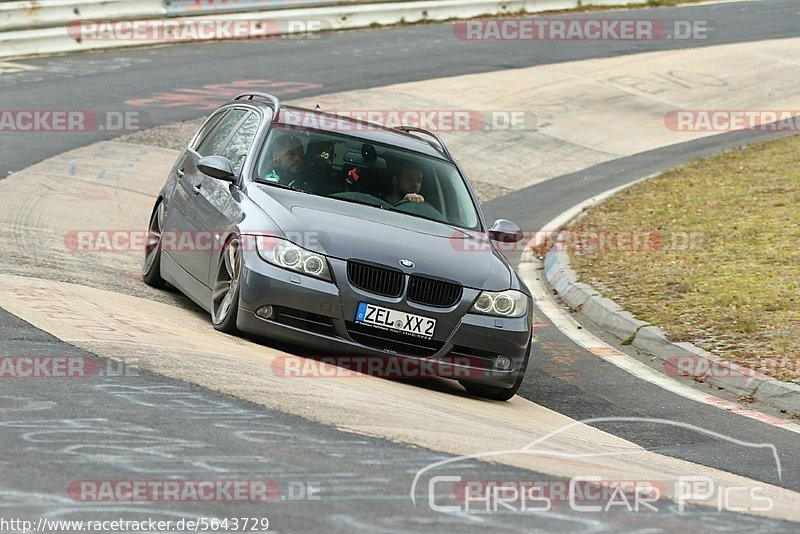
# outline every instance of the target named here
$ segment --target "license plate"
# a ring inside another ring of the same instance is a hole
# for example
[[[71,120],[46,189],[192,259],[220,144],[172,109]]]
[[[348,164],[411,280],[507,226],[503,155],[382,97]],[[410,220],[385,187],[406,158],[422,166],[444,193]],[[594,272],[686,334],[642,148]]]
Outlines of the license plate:
[[[425,339],[430,339],[433,337],[437,320],[404,312],[385,308],[366,303],[360,303],[356,317],[356,322],[389,331],[398,332]]]

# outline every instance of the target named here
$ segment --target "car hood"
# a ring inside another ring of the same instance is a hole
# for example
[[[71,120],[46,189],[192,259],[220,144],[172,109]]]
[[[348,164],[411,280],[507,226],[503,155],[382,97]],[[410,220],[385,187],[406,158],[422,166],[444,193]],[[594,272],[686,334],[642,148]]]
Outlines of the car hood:
[[[483,234],[461,230],[441,223],[369,206],[256,184],[252,184],[246,193],[281,229],[287,239],[304,248],[343,260],[355,259],[383,265],[412,273],[437,277],[458,282],[467,287],[495,291],[510,289],[512,278],[511,267],[502,255],[489,245]],[[409,269],[401,265],[401,260],[412,261],[415,266]]]

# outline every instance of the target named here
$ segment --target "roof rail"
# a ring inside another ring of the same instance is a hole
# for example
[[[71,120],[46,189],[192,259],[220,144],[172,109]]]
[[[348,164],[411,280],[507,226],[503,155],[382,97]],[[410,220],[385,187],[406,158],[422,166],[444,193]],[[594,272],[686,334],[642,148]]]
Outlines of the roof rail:
[[[428,142],[448,159],[453,162],[453,158],[440,136],[428,130],[422,128],[411,126],[399,125],[394,129],[407,133],[417,133],[426,135],[434,139],[438,145],[438,147],[429,141]]]
[[[272,104],[274,109],[273,122],[277,120],[281,110],[281,105],[280,101],[276,96],[269,94],[261,92],[246,92],[248,93],[243,93],[235,97],[234,100],[240,100],[245,98],[252,101],[256,97],[263,98],[269,100]]]

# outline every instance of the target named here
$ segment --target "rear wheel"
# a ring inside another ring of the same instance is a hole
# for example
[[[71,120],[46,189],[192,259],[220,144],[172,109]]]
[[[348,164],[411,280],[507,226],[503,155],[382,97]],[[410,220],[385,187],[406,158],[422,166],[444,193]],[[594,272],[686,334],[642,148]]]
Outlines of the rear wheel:
[[[215,278],[212,296],[212,321],[216,330],[232,335],[241,335],[236,325],[238,315],[240,286],[240,278],[242,269],[241,248],[239,237],[234,237],[227,244],[221,255]]]
[[[513,386],[507,389],[491,386],[475,382],[465,381],[459,381],[469,394],[486,399],[502,401],[507,401],[514,397],[520,388],[525,376],[530,356],[530,347],[529,345],[528,354],[520,370]]]
[[[162,289],[167,285],[160,273],[161,259],[161,242],[165,211],[165,206],[163,200],[159,200],[154,209],[151,218],[148,228],[148,235],[145,247],[145,255],[142,273],[144,282],[151,287]]]

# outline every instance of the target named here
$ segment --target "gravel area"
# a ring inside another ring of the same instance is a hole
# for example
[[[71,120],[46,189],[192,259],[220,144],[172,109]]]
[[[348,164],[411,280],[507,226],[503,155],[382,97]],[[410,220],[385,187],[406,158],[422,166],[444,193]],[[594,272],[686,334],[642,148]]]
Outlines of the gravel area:
[[[148,129],[139,131],[116,139],[116,141],[143,145],[154,146],[182,151],[188,144],[205,121],[207,117],[203,117],[182,122],[163,125]]]
[[[492,200],[506,195],[514,191],[513,189],[503,187],[492,183],[474,180],[470,180],[471,183],[481,203],[486,203]]]

